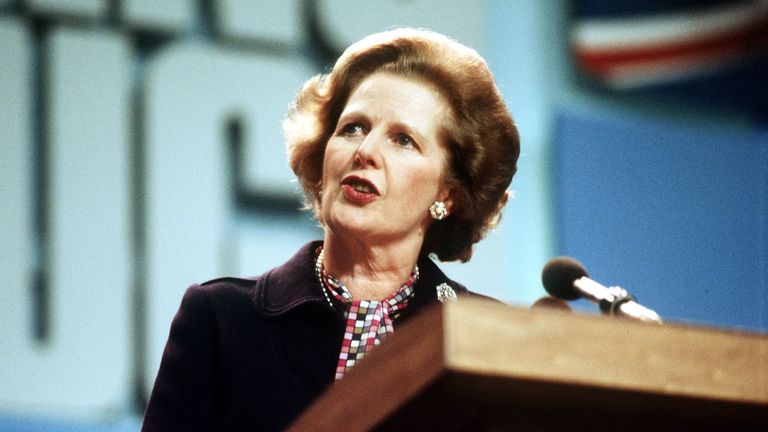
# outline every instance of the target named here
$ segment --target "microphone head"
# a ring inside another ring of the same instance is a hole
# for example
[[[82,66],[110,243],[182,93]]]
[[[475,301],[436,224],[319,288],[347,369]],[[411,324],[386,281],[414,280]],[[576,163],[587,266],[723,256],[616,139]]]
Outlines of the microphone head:
[[[575,300],[581,297],[581,293],[574,287],[573,282],[582,277],[588,276],[587,272],[583,265],[578,261],[569,257],[558,257],[549,261],[544,267],[542,273],[542,282],[547,292],[553,297],[565,300]]]

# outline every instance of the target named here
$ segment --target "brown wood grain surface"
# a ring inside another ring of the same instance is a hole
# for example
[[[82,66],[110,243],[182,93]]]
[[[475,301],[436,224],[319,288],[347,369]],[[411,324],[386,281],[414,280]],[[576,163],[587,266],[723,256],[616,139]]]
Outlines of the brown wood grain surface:
[[[685,325],[640,323],[616,318],[543,310],[527,310],[494,303],[464,299],[423,313],[400,328],[317,401],[291,427],[296,430],[538,430],[768,430],[768,335]]]

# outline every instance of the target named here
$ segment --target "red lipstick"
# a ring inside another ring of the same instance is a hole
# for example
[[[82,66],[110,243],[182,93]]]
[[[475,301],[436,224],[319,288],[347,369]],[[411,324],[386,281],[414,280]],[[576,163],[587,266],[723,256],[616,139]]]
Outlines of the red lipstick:
[[[342,189],[346,198],[353,202],[363,204],[374,200],[379,194],[378,190],[373,183],[363,178],[355,176],[346,176],[342,182]]]

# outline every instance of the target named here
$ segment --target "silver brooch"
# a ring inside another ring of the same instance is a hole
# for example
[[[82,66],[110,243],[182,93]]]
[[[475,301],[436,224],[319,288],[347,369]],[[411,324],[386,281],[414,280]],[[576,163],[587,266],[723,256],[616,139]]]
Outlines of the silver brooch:
[[[440,302],[451,301],[456,301],[457,297],[455,291],[446,283],[442,283],[436,287],[437,294],[437,298]]]

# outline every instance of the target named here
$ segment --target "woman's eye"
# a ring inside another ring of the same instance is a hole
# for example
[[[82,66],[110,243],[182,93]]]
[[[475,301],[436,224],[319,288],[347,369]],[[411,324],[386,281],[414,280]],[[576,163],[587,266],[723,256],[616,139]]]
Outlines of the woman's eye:
[[[415,144],[414,140],[409,136],[405,134],[398,134],[396,140],[398,145],[402,147],[407,147],[409,148],[414,146]]]
[[[365,132],[365,128],[359,123],[350,123],[343,127],[342,134],[349,136],[362,136]]]

